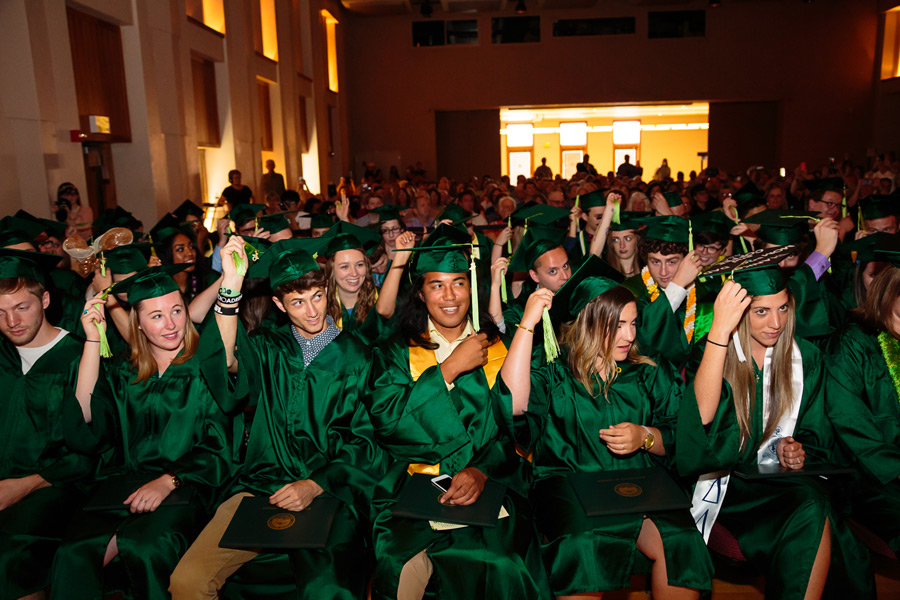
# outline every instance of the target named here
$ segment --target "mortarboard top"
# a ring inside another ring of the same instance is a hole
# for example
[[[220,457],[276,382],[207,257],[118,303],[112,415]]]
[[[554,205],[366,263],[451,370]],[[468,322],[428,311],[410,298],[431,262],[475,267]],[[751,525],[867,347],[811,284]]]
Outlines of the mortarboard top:
[[[610,231],[638,230],[643,224],[637,220],[651,216],[651,213],[646,211],[622,211],[620,214],[620,223],[611,222]]]
[[[286,229],[290,229],[290,225],[284,215],[284,213],[275,213],[277,214],[264,215],[258,218],[257,224],[258,228],[267,231],[272,234],[277,233]]]
[[[248,257],[251,261],[247,274],[247,278],[269,278],[270,287],[273,291],[280,285],[299,279],[308,273],[321,270],[313,255],[314,251],[310,250],[312,246],[320,243],[318,238],[292,238],[280,240],[261,252],[257,260],[253,261],[253,257]],[[258,249],[263,250],[260,246],[253,244]],[[247,241],[253,238],[243,238]]]
[[[15,278],[21,278],[33,280],[46,285],[46,274],[58,265],[62,257],[58,255],[12,249],[0,248],[0,279]]]
[[[624,276],[595,255],[590,255],[554,295],[550,313],[552,321],[557,324],[570,321],[595,297],[616,286],[624,280]]]
[[[717,263],[704,273],[704,278],[716,275],[728,275],[744,287],[750,296],[759,296],[775,294],[785,289],[787,281],[784,272],[777,264],[784,259],[796,253],[800,248],[796,245],[792,245],[766,249],[756,250],[746,254],[729,257]]]
[[[688,220],[674,216],[666,215],[664,216],[647,217],[636,220],[639,222],[647,225],[647,230],[642,233],[643,238],[669,242],[678,243],[687,245],[689,237]]]
[[[441,246],[451,244],[463,245],[472,243],[472,238],[464,225],[451,225],[443,223],[436,226],[432,232],[421,242],[421,247]]]
[[[328,229],[334,224],[335,220],[332,214],[325,213],[314,214],[310,219],[311,225],[311,229]]]
[[[321,248],[318,253],[329,257],[342,250],[359,249],[369,254],[377,248],[382,240],[380,235],[372,230],[339,220],[324,235],[316,239],[321,241]]]
[[[896,197],[892,197],[888,195],[872,195],[860,201],[860,208],[862,212],[862,218],[865,220],[874,220],[898,215],[900,212],[900,201]]]
[[[454,224],[460,224],[472,219],[475,215],[470,213],[457,204],[452,203],[445,206],[438,216],[435,218],[435,222],[439,222],[445,220],[450,220]]]
[[[508,270],[512,273],[521,273],[528,272],[541,255],[562,245],[565,234],[564,230],[539,226],[534,226],[527,229],[509,263]]]
[[[25,219],[13,216],[7,216],[0,219],[0,231],[7,232],[18,232],[26,237],[28,242],[32,242],[44,233],[44,227],[39,223],[29,219]]]
[[[379,215],[380,222],[394,220],[403,221],[400,212],[410,209],[410,208],[396,205],[383,205],[370,211]]]
[[[683,204],[683,200],[681,194],[675,191],[662,193],[669,207],[675,207],[679,206]]]
[[[470,270],[467,255],[470,246],[466,244],[449,244],[415,248],[413,272],[414,276],[422,276],[429,272],[442,273],[466,273]]]
[[[150,235],[154,245],[158,247],[167,239],[179,233],[192,237],[188,231],[174,215],[167,213],[150,230]],[[94,230],[98,235],[106,231]]]
[[[188,199],[186,200],[174,210],[171,212],[181,221],[185,221],[188,216],[194,216],[202,220],[204,213],[203,208]]]
[[[843,194],[845,185],[843,179],[839,177],[829,177],[827,178],[804,180],[803,183],[807,189],[811,192],[822,190],[837,192]]]
[[[565,218],[569,217],[570,211],[565,209],[535,202],[529,202],[519,208],[510,215],[513,225],[549,225]],[[582,201],[585,197],[586,196],[582,196]]]
[[[729,238],[731,229],[735,226],[735,222],[729,218],[720,210],[714,210],[696,216],[691,218],[691,228],[694,233],[705,232],[709,232],[723,238]]]
[[[586,212],[595,207],[606,206],[606,199],[603,190],[598,189],[585,194],[581,194],[577,196],[580,208],[585,212]],[[564,212],[568,214],[568,210]]]
[[[751,196],[755,197],[764,198],[765,194],[753,181],[747,181],[744,185],[734,192],[733,196],[736,198],[739,196]]]
[[[856,240],[840,244],[837,250],[842,254],[850,254],[856,251],[856,262],[863,263],[871,262],[876,260],[876,248],[889,244],[892,237],[896,237],[896,234],[890,234],[882,232],[876,232]]]
[[[767,209],[743,220],[744,223],[760,225],[757,234],[764,242],[781,246],[798,243],[803,234],[809,231],[808,220],[819,220],[818,213],[807,211],[796,211],[780,209]]]
[[[176,264],[142,269],[130,277],[116,284],[114,288],[115,292],[127,294],[129,302],[132,306],[136,306],[141,301],[166,295],[175,291],[180,291],[178,284],[174,281],[173,276],[191,266],[190,264]]]
[[[142,223],[132,215],[133,214],[117,205],[115,208],[105,210],[96,218],[92,224],[92,229],[95,234],[99,234],[116,227],[121,227],[136,231],[142,227]]]
[[[107,267],[117,274],[134,273],[148,267],[147,266],[150,254],[150,244],[145,242],[137,242],[119,246],[104,252]]]
[[[260,204],[238,204],[225,216],[235,223],[237,228],[245,223],[258,217],[262,210],[267,209],[266,205]]]
[[[876,260],[889,262],[892,267],[900,268],[900,235],[896,234],[888,234],[876,242],[874,254]]]
[[[31,221],[39,224],[42,229],[42,233],[48,236],[55,237],[60,240],[64,240],[67,227],[67,223],[37,217],[21,209],[15,213],[14,217],[24,220]]]
[[[8,248],[8,247],[20,244],[29,244],[33,246],[34,244],[33,238],[28,234],[20,230],[6,230],[4,231],[0,230],[0,248]]]

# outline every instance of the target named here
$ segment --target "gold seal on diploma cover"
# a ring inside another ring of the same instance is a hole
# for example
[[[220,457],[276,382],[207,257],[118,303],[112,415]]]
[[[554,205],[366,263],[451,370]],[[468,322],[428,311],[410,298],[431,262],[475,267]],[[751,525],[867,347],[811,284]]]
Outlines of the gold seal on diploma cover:
[[[295,522],[295,517],[289,513],[278,513],[269,518],[267,522],[268,527],[273,530],[283,530],[291,527]]]
[[[634,483],[629,483],[620,483],[614,486],[614,491],[619,495],[625,497],[636,497],[642,494],[643,490],[640,486]]]

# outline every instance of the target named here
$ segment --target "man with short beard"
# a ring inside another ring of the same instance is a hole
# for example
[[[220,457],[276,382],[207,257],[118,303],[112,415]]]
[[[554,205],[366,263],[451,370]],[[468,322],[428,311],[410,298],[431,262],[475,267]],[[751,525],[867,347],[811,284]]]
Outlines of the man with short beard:
[[[47,321],[45,311],[50,303],[50,294],[45,289],[46,273],[59,262],[60,256],[4,249],[0,253],[0,358],[0,386],[5,392],[0,408],[0,599],[39,598],[49,582],[50,567],[68,522],[79,505],[80,495],[73,484],[93,470],[93,460],[70,450],[64,436],[63,416],[71,409],[75,418],[80,410],[73,394],[82,343]]]

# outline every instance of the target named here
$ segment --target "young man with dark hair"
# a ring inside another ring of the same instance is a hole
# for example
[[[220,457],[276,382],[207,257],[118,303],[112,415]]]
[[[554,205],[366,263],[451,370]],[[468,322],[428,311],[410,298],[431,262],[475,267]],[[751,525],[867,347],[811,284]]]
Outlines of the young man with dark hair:
[[[0,408],[0,599],[41,598],[41,592],[49,583],[50,566],[68,522],[79,505],[80,494],[73,485],[93,470],[93,460],[70,450],[64,435],[63,415],[70,410],[76,418],[80,412],[74,394],[77,370],[83,344],[47,321],[45,311],[50,303],[50,294],[45,290],[46,272],[59,262],[59,256],[24,251],[0,250],[0,354],[0,385],[5,392]]]
[[[374,494],[373,513],[376,566],[371,598],[422,599],[430,580],[435,579],[442,598],[541,598],[550,597],[528,507],[523,497],[527,487],[522,471],[524,463],[511,439],[503,434],[495,419],[490,393],[507,352],[486,312],[470,318],[472,288],[468,276],[470,262],[463,251],[435,242],[433,248],[418,248],[413,281],[401,309],[397,335],[375,350],[369,393],[365,398],[378,440],[395,458]],[[394,516],[391,512],[403,487],[414,473],[451,476],[451,484],[440,500],[446,504],[470,505],[478,500],[489,477],[509,487],[496,527],[468,527],[449,529],[442,524]]]
[[[230,389],[225,379],[216,391],[225,411],[236,410],[233,400],[243,398],[235,389],[248,391],[248,405],[256,407],[243,466],[234,488],[235,494],[225,501],[172,573],[170,590],[174,599],[194,598],[215,599],[230,576],[260,553],[217,546],[244,496],[263,496],[275,507],[288,511],[303,511],[321,494],[341,501],[325,549],[295,549],[288,553],[301,598],[363,598],[368,580],[368,527],[360,514],[382,470],[383,453],[376,444],[367,413],[359,399],[365,388],[370,366],[368,351],[355,336],[343,335],[326,312],[326,279],[315,260],[302,247],[301,240],[284,240],[275,244],[251,268],[250,276],[268,275],[276,307],[288,316],[289,322],[263,336],[249,337],[236,317],[244,278],[236,273],[234,253],[247,260],[243,239],[234,235],[222,250],[223,278],[211,327],[217,327],[222,339],[224,367],[237,376],[236,388]]]

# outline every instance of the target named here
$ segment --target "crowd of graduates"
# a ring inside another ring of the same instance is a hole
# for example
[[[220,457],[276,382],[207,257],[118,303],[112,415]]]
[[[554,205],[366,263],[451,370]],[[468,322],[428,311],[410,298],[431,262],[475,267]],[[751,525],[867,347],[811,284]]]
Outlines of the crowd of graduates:
[[[473,178],[470,182],[383,181],[372,171],[359,188],[344,182],[330,198],[288,191],[264,206],[235,201],[212,233],[204,226],[205,208],[187,200],[148,230],[124,208],[103,210],[91,224],[46,220],[21,211],[0,220],[0,403],[0,598],[99,599],[115,591],[135,600],[222,598],[587,598],[629,587],[633,574],[648,573],[653,598],[697,598],[711,591],[716,543],[737,544],[749,572],[764,574],[766,598],[875,598],[870,540],[900,554],[900,164],[888,157],[865,170],[846,163],[780,177],[757,167],[733,176],[713,169],[653,182],[582,168],[572,180]],[[238,547],[219,544],[248,497],[291,516],[330,499],[335,506],[325,547]],[[588,514],[571,476],[638,469],[665,474],[680,490],[682,508]],[[493,526],[466,526],[395,514],[399,498],[414,475],[449,476],[439,503],[474,507],[489,483],[503,485],[502,510]]]

